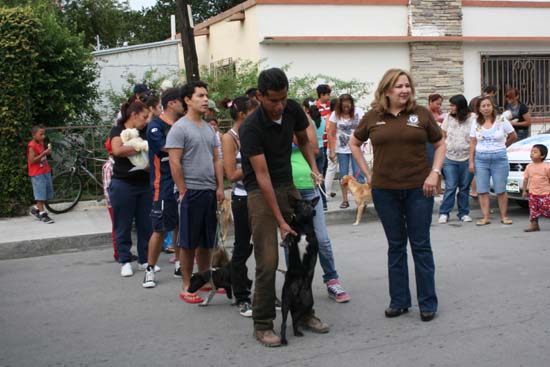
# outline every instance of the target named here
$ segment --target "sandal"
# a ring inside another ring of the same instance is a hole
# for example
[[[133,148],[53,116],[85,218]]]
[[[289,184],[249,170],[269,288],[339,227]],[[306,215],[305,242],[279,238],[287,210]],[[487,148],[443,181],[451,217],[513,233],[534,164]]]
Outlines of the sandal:
[[[513,224],[513,222],[510,218],[506,217],[502,219],[501,222],[502,224],[509,225]]]
[[[164,252],[170,254],[175,252],[175,250],[173,246],[169,246],[165,248]]]
[[[340,208],[343,209],[347,208],[349,207],[349,203],[348,201],[344,201],[340,204]]]
[[[196,293],[190,293],[186,292],[182,294],[181,292],[179,295],[180,299],[185,302],[191,304],[196,304],[204,302],[203,298],[201,297]]]
[[[491,221],[487,219],[481,219],[476,222],[477,227],[478,226],[482,226],[487,225],[491,223]]]

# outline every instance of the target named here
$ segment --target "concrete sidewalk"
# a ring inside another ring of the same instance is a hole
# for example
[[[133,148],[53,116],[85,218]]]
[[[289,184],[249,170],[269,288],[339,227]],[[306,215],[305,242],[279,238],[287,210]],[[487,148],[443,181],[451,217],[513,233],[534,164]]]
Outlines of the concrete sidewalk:
[[[55,220],[55,224],[47,224],[40,222],[30,216],[0,219],[0,260],[22,258],[91,249],[111,246],[111,223],[108,212],[103,202],[89,201],[79,203],[76,208],[68,213],[50,216]],[[325,213],[327,224],[351,224],[355,221],[356,213],[356,206],[351,195],[349,195],[350,208],[346,209],[340,209],[341,193],[338,188],[336,197],[328,199],[328,211]],[[362,217],[362,222],[377,220],[377,215],[372,204],[369,204]],[[436,197],[434,213],[438,212],[442,196]],[[472,209],[478,208],[477,201],[471,200]],[[227,246],[232,246],[232,240],[228,240]],[[231,236],[232,230],[232,224],[229,231]],[[228,192],[225,197],[230,197]],[[333,189],[337,189],[336,184]]]

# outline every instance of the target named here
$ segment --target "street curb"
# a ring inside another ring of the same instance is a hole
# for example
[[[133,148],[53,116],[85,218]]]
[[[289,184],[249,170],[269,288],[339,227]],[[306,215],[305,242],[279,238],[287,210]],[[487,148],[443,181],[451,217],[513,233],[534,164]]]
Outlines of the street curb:
[[[0,243],[0,260],[6,260],[33,257],[97,249],[112,247],[111,236],[111,232],[102,233],[71,236],[33,240],[18,241],[14,242]],[[351,225],[355,222],[356,214],[356,208],[349,208],[347,209],[338,209],[325,212],[325,216],[327,225],[342,224],[348,223]],[[369,204],[365,210],[362,217],[361,223],[373,222],[379,220],[373,204]],[[226,246],[231,249],[233,245],[232,235],[234,226],[230,225]],[[441,199],[437,197],[434,204],[433,214],[438,215]],[[479,205],[477,200],[471,199],[470,202],[471,209],[479,209]],[[495,207],[497,200],[491,197],[491,208]]]

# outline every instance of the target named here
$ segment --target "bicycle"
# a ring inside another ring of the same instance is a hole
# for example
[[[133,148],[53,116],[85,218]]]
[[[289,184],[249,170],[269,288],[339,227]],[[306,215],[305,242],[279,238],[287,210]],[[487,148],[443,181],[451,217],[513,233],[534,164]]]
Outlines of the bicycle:
[[[103,183],[98,180],[90,170],[85,166],[84,161],[91,160],[98,161],[104,163],[108,160],[93,157],[81,156],[82,151],[78,151],[71,167],[54,176],[52,180],[54,189],[54,198],[45,202],[46,208],[51,212],[57,214],[66,213],[75,207],[80,200],[83,189],[83,179],[82,175],[85,174],[91,178],[103,191]],[[88,154],[94,152],[86,151]]]

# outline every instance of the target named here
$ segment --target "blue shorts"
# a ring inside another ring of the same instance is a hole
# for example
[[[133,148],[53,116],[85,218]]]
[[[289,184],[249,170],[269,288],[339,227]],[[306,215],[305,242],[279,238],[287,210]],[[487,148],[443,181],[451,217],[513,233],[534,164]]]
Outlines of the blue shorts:
[[[162,232],[173,231],[178,225],[178,204],[176,200],[163,200],[157,201],[152,203],[152,207],[150,215],[152,223],[152,228],[154,232]]]
[[[47,173],[35,176],[31,176],[32,188],[33,186],[34,199],[37,201],[44,201],[53,199],[54,193],[52,180],[51,173]]]
[[[498,194],[505,193],[506,189],[507,180],[509,172],[509,165],[506,150],[485,153],[483,152],[475,152],[474,162],[475,166],[475,174],[477,185],[477,192],[482,194],[489,193],[490,185],[490,180],[492,177],[494,193]]]
[[[217,208],[216,193],[214,190],[193,190],[191,189],[186,191],[183,199],[180,204],[180,211],[179,215],[180,221],[178,246],[187,249],[194,249],[198,247],[205,248],[214,248],[216,243],[216,237],[217,219],[216,212]]]

